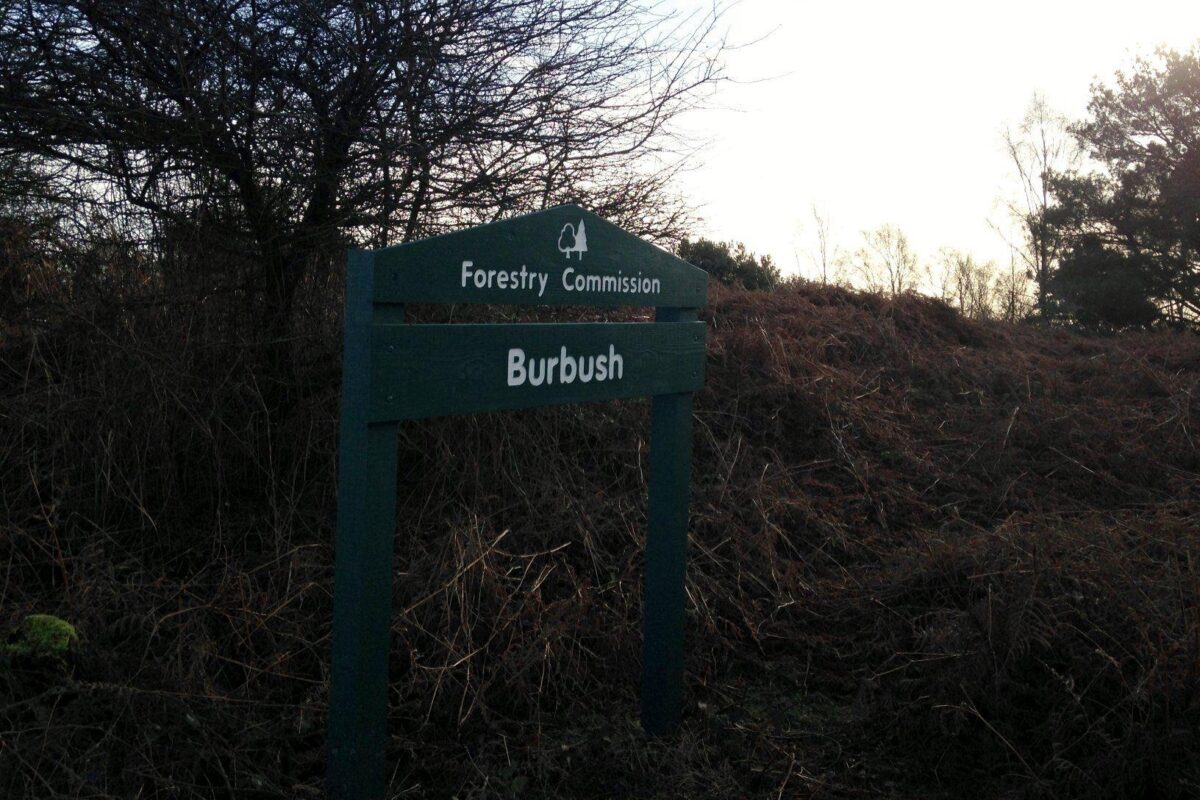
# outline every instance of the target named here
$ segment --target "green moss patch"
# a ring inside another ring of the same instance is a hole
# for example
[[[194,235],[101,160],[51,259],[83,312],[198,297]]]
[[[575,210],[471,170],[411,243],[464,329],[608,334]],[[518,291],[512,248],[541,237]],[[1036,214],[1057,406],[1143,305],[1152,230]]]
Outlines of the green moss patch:
[[[50,659],[63,659],[79,638],[74,626],[59,617],[45,614],[36,614],[26,617],[14,641],[3,646],[3,652],[11,656]]]

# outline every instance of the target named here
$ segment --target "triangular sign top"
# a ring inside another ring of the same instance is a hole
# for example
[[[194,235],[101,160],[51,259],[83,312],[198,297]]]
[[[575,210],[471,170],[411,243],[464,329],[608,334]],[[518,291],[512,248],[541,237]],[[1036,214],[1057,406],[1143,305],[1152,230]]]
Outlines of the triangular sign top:
[[[707,273],[575,205],[563,205],[539,212],[410,243],[375,251],[374,302],[423,303],[475,303],[529,305],[642,306],[696,308],[706,304]]]

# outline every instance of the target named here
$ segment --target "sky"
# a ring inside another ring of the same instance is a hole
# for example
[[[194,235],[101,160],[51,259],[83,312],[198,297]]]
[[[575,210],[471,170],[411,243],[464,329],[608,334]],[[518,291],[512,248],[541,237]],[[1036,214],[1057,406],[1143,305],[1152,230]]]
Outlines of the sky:
[[[1016,191],[1015,177],[1003,149],[1003,131],[1018,124],[1035,91],[1054,109],[1076,120],[1085,116],[1092,82],[1109,80],[1117,70],[1161,45],[1184,49],[1200,41],[1200,0],[1127,0],[1123,2],[1059,0],[987,2],[868,2],[864,0],[743,0],[727,11],[722,23],[734,48],[724,58],[728,80],[701,109],[682,118],[683,132],[706,143],[680,182],[703,218],[698,235],[744,242],[751,250],[771,255],[785,272],[813,275],[811,209],[814,203],[830,217],[834,242],[851,251],[862,243],[861,231],[887,223],[899,225],[921,255],[931,261],[940,247],[953,247],[1008,265],[1009,247],[989,223],[1008,224],[1002,200]],[[711,9],[712,0],[680,0],[681,7]]]

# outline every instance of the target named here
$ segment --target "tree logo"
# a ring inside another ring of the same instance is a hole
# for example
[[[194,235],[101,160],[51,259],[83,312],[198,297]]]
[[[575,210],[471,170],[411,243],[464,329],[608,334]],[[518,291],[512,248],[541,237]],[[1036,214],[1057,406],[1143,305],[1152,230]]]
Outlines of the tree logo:
[[[578,253],[581,262],[583,253],[588,251],[585,224],[581,218],[577,227],[567,222],[561,230],[557,245],[560,252],[564,253],[565,257],[569,260],[571,253]]]

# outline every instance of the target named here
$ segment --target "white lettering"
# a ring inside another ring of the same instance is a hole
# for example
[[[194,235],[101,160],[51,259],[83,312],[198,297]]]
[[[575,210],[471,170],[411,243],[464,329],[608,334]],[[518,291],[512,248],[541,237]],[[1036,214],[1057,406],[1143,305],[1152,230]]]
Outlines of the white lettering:
[[[530,385],[537,386],[542,385],[546,378],[546,359],[531,359],[529,363],[528,372],[528,380]],[[540,366],[540,372],[535,370],[535,366]]]
[[[614,346],[610,344],[608,358],[608,362],[610,374],[616,379],[621,379],[623,376],[623,357],[616,353]]]
[[[565,267],[561,275],[561,279],[564,290],[571,292],[596,292],[622,294],[661,294],[661,281],[657,278],[647,278],[638,273],[637,277],[624,275],[620,270],[616,275],[579,274],[574,267]]]
[[[560,365],[560,383],[565,384],[573,383],[576,379],[578,371],[577,359],[575,357],[568,355],[566,347],[561,348],[559,361]]]
[[[507,385],[511,387],[526,385],[536,386],[553,385],[556,381],[555,373],[557,368],[557,383],[570,384],[575,382],[588,383],[593,381],[619,380],[623,378],[623,357],[616,351],[615,346],[610,344],[607,353],[586,356],[570,354],[565,346],[560,347],[557,357],[529,358],[521,347],[508,349],[507,362]]]
[[[635,276],[626,275],[619,271],[616,275],[581,274],[573,267],[566,267],[561,274],[563,290],[570,292],[593,292],[613,294],[661,294],[661,279],[644,277],[640,272]],[[461,267],[461,287],[466,288],[469,284],[478,289],[492,289],[532,291],[536,289],[538,298],[544,297],[549,281],[549,273],[529,271],[524,264],[520,270],[475,270],[473,261],[463,260]]]
[[[549,280],[549,273],[530,271],[525,264],[519,270],[474,269],[474,261],[464,259],[461,266],[460,284],[463,289],[472,286],[477,289],[492,289],[526,291],[537,290],[537,297],[544,297]]]
[[[524,351],[518,348],[509,349],[508,356],[508,378],[507,382],[508,386],[518,386],[524,383],[527,378],[527,372],[525,366],[525,355]]]

